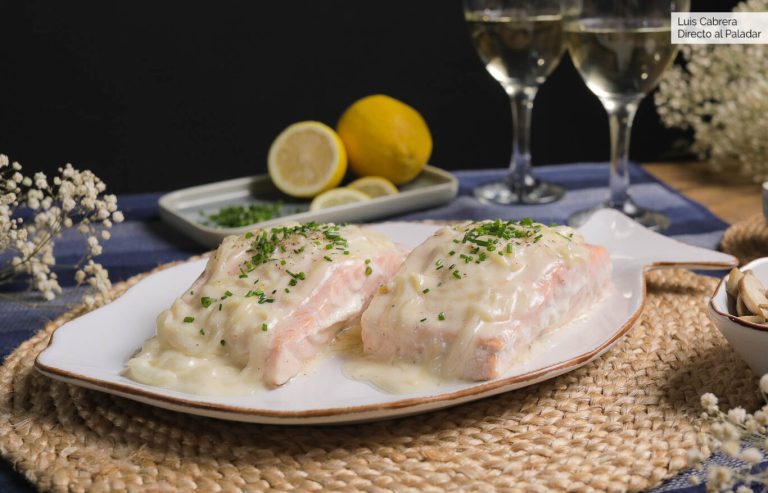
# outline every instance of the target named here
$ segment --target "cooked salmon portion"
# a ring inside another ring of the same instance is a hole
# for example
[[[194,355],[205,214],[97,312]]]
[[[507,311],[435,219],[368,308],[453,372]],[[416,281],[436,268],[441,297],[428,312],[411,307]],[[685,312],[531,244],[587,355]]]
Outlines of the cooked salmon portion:
[[[361,319],[363,345],[365,352],[383,360],[399,359],[426,365],[434,372],[444,377],[481,381],[499,377],[524,356],[536,339],[580,315],[602,296],[609,283],[612,262],[605,248],[586,244],[579,233],[569,227],[549,227],[527,220],[518,222],[497,220],[467,223],[443,228],[412,251],[396,274],[373,298]]]
[[[397,270],[405,257],[405,252],[380,233],[358,227],[311,223],[256,231],[240,236],[228,237],[211,256],[202,274],[187,291],[156,319],[157,333],[127,365],[127,375],[141,382],[201,393],[219,393],[217,387],[230,385],[229,379],[244,389],[249,381],[269,387],[282,385],[306,368],[311,361],[328,346],[345,324],[359,317],[373,295]]]

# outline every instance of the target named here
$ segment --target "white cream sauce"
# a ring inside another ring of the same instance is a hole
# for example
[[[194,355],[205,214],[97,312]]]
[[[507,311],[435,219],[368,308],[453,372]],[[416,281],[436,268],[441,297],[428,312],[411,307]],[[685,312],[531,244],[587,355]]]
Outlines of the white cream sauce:
[[[197,394],[218,395],[244,394],[262,389],[265,362],[269,353],[285,334],[295,328],[297,313],[308,310],[321,323],[333,324],[353,316],[362,308],[363,300],[352,297],[339,303],[310,307],[305,306],[306,301],[321,290],[333,288],[333,282],[344,283],[366,278],[363,271],[373,274],[383,267],[377,263],[382,256],[400,250],[383,234],[353,226],[334,227],[328,238],[323,230],[328,225],[320,225],[316,230],[299,234],[292,234],[277,242],[277,248],[264,258],[270,259],[258,265],[247,264],[258,251],[252,246],[263,230],[247,235],[227,237],[212,255],[199,279],[166,310],[156,320],[156,335],[147,341],[137,355],[127,361],[124,375],[139,382]],[[336,275],[344,268],[360,270],[356,277]],[[333,240],[337,235],[347,242]]]
[[[477,231],[478,226],[500,224],[487,221],[443,228],[415,249],[406,260],[397,275],[375,296],[362,318],[362,337],[368,362],[357,361],[346,368],[349,375],[374,382],[379,387],[392,389],[398,378],[426,381],[423,374],[435,375],[438,380],[451,381],[456,379],[485,380],[493,377],[483,373],[480,344],[501,344],[517,350],[501,354],[515,359],[501,362],[498,367],[507,368],[520,359],[534,340],[549,327],[558,326],[575,316],[581,290],[590,284],[587,266],[591,250],[578,232],[565,226],[549,227],[540,224],[518,225],[514,228],[521,237],[504,238],[490,234],[471,237],[471,241],[465,241],[468,232]],[[555,273],[576,267],[584,269],[585,279],[570,280],[572,285],[559,286],[561,295],[557,304],[546,301],[553,284],[560,282]],[[393,364],[399,377],[388,376],[385,368]],[[596,279],[595,286],[607,283],[607,278]],[[607,277],[603,271],[595,276]],[[408,365],[420,366],[419,371]]]

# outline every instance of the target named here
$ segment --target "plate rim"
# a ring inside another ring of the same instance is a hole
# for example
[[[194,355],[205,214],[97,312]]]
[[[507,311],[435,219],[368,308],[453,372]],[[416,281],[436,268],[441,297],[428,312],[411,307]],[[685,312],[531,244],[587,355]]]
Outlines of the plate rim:
[[[138,398],[141,402],[154,401],[182,408],[250,417],[284,420],[323,418],[342,418],[371,413],[399,410],[438,403],[462,402],[466,397],[490,395],[493,391],[516,384],[532,382],[550,373],[557,372],[561,374],[584,365],[602,354],[614,344],[632,328],[640,316],[647,300],[647,288],[646,273],[654,269],[683,268],[727,269],[737,262],[732,256],[732,261],[675,262],[665,261],[649,262],[640,266],[642,295],[638,308],[630,315],[626,322],[617,328],[609,338],[591,350],[566,360],[521,374],[477,384],[470,387],[434,395],[393,400],[388,402],[350,406],[288,411],[264,409],[227,404],[207,402],[172,396],[123,384],[89,376],[44,364],[40,360],[41,355],[53,344],[55,333],[65,324],[68,312],[48,323],[59,325],[52,331],[46,346],[35,358],[33,368],[47,376],[62,379],[74,385],[78,382],[88,383],[91,388],[103,390],[112,394],[116,392],[128,398]],[[122,296],[139,281],[158,272],[203,258],[198,255],[183,261],[170,262],[145,273],[138,274],[125,281],[129,286],[118,298]],[[403,223],[420,224],[416,222],[403,221]]]

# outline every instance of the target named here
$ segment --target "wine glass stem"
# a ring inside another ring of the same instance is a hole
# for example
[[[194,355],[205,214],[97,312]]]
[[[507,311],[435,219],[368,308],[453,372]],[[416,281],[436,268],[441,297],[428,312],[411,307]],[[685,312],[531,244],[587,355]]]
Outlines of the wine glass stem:
[[[629,197],[628,192],[630,181],[628,161],[629,157],[629,149],[632,125],[638,106],[639,100],[627,100],[621,101],[612,100],[603,102],[607,111],[609,119],[611,146],[611,163],[609,185],[610,189],[608,203],[610,207],[623,210],[628,203]]]
[[[520,196],[524,196],[524,189],[526,185],[526,178],[530,173],[531,164],[530,141],[530,132],[533,104],[537,91],[537,87],[528,87],[508,92],[510,98],[512,113],[513,135],[513,151],[509,169],[508,182],[511,189]]]

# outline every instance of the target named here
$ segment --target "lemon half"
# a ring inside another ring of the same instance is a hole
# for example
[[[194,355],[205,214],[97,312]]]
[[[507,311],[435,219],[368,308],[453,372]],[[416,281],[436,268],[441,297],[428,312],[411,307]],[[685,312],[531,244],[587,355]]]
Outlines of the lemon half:
[[[270,147],[268,158],[268,172],[274,184],[283,192],[294,197],[303,198],[310,198],[335,187],[342,181],[347,168],[347,155],[342,141],[333,129],[322,123],[313,121],[303,121],[289,126],[279,134]]]
[[[328,208],[351,203],[368,201],[372,198],[361,191],[350,188],[342,187],[329,190],[315,197],[310,206],[310,211]]]
[[[372,198],[383,196],[399,194],[399,191],[393,183],[385,178],[377,176],[369,176],[355,180],[347,185],[346,187],[361,191]]]

